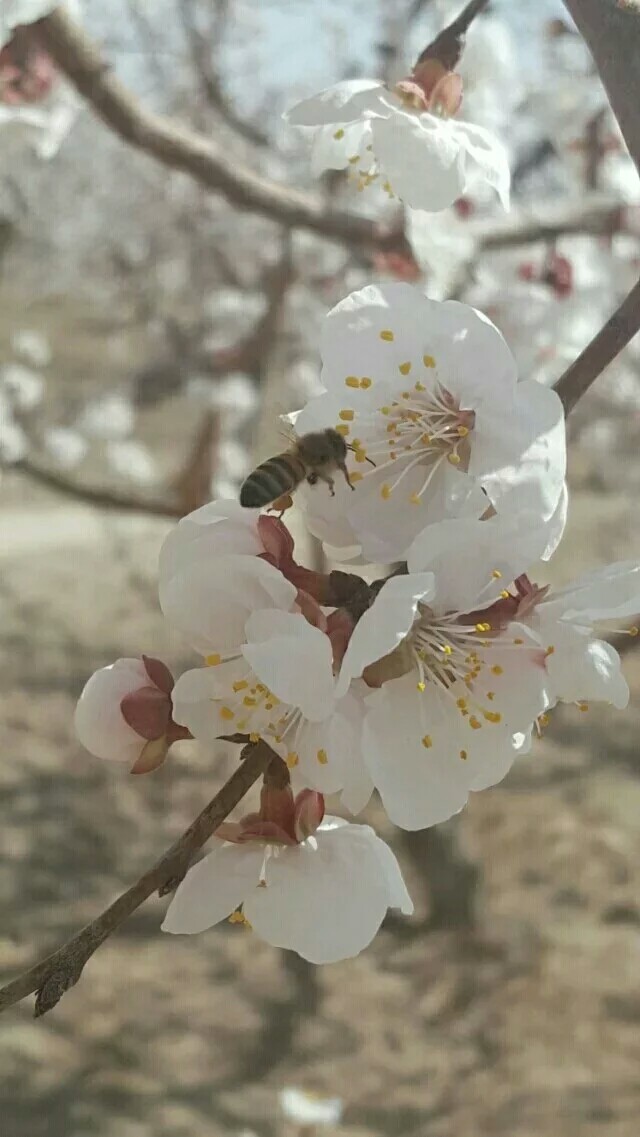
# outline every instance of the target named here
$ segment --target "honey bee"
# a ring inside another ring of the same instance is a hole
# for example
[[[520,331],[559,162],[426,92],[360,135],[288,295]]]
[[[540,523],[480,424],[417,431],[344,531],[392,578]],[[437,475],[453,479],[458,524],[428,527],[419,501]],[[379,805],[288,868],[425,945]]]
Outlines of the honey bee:
[[[351,482],[346,464],[347,453],[350,448],[341,435],[333,427],[321,431],[304,434],[295,440],[290,449],[263,462],[246,478],[240,489],[240,504],[249,508],[260,508],[270,505],[294,490],[305,480],[311,485],[321,481],[328,485],[331,496],[335,496],[333,472],[339,469],[351,489],[355,488]]]

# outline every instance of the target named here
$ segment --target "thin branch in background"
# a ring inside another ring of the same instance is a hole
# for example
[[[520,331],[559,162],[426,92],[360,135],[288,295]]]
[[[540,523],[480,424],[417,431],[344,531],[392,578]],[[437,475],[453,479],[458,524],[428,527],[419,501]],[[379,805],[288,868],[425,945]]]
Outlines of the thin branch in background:
[[[565,415],[569,413],[591,385],[640,330],[640,279],[617,310],[573,363],[565,371],[554,387],[561,399],[565,410]]]
[[[182,0],[178,7],[178,13],[201,92],[207,105],[214,110],[229,127],[251,144],[259,146],[267,146],[270,140],[268,134],[237,112],[224,92],[218,72],[214,64],[212,54],[213,41],[217,42],[222,36],[228,10],[227,5],[219,5],[216,10],[216,15],[211,30],[211,37],[199,29],[193,0]]]
[[[436,59],[448,70],[454,70],[461,58],[464,48],[466,34],[474,19],[484,11],[490,0],[470,0],[459,16],[441,32],[436,37],[419,56],[418,63],[428,59]]]
[[[113,490],[80,484],[58,471],[40,466],[37,462],[27,457],[19,460],[12,465],[11,469],[26,476],[31,480],[68,498],[103,509],[132,512],[167,518],[179,519],[183,515],[179,505],[165,500],[157,500],[146,496],[122,493]]]
[[[244,797],[250,788],[267,769],[274,758],[281,761],[264,742],[245,747],[242,762],[212,800],[171,847],[156,863],[94,920],[56,951],[20,975],[0,990],[0,1013],[32,993],[37,992],[35,1014],[37,1018],[53,1008],[68,989],[77,983],[87,962],[104,941],[148,899],[157,891],[164,892],[183,877],[194,856]]]

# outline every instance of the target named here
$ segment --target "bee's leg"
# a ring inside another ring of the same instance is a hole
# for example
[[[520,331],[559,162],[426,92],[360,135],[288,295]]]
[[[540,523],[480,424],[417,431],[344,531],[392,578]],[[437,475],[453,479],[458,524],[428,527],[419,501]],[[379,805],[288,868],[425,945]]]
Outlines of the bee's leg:
[[[318,476],[316,472],[311,472],[306,479],[308,484],[312,486],[317,484],[318,480]]]
[[[350,488],[354,491],[355,487],[351,481],[348,469],[347,470],[346,464],[339,466],[340,471],[342,472],[347,483]]]
[[[315,481],[311,484],[315,484],[319,481],[321,481],[329,487],[331,497],[335,496],[334,478],[329,474],[316,469],[307,479],[308,482],[312,476]]]

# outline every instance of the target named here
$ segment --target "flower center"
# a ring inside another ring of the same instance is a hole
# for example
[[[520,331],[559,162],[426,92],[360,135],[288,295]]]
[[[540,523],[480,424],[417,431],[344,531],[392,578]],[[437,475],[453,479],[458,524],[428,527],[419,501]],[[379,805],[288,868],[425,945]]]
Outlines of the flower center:
[[[379,490],[382,500],[388,500],[409,472],[417,467],[425,468],[424,482],[409,496],[412,504],[420,504],[422,497],[428,489],[436,472],[446,462],[464,470],[468,468],[470,453],[470,436],[475,424],[475,412],[461,409],[458,400],[439,382],[430,390],[420,381],[410,389],[402,392],[400,397],[355,424],[358,430],[370,435],[371,442],[355,438],[350,443],[357,463],[370,463],[370,468],[364,470],[356,480],[393,467],[397,472],[393,480],[383,483]],[[424,356],[425,367],[434,367],[433,357]],[[340,417],[348,415],[353,418],[355,412],[343,411]],[[410,364],[402,364],[405,369],[410,370]]]
[[[280,745],[284,742],[287,746],[286,763],[291,768],[298,764],[297,740],[305,721],[300,710],[295,707],[288,707],[265,685],[259,681],[248,667],[245,676],[234,681],[231,685],[226,702],[221,705],[218,712],[221,720],[228,725],[228,729],[249,735],[250,742],[257,742],[261,739]],[[224,659],[217,652],[206,657],[207,666],[215,666],[241,657],[235,656]],[[322,751],[318,751],[318,760],[322,765],[328,760]]]

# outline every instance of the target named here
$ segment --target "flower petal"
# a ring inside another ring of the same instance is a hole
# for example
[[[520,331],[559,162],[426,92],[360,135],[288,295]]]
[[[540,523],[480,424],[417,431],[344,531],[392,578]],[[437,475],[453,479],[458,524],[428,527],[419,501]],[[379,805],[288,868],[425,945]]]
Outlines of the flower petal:
[[[390,904],[399,901],[408,907],[407,900],[396,883],[392,892],[388,862],[381,872],[384,863],[378,848],[379,839],[369,827],[356,825],[333,826],[329,817],[313,837],[296,849],[287,849],[268,861],[266,874],[267,888],[256,890],[245,902],[245,913],[257,933],[274,946],[292,949],[312,963],[328,963],[355,956],[369,944],[377,932]]]
[[[509,210],[510,198],[510,185],[511,179],[508,152],[497,137],[483,127],[456,120],[454,126],[457,139],[472,161],[464,164],[468,175],[467,186],[481,180],[495,189],[505,210]]]
[[[258,885],[264,857],[264,848],[260,846],[224,843],[216,845],[210,853],[188,871],[184,879],[178,887],[164,919],[161,930],[174,934],[192,934],[204,931],[229,916]]]
[[[632,561],[613,563],[585,574],[564,588],[553,591],[539,607],[540,618],[584,619],[590,622],[611,618],[621,619],[640,613],[640,563]]]
[[[228,698],[234,681],[243,679],[250,670],[243,659],[215,667],[196,668],[183,673],[177,681],[172,693],[174,721],[188,728],[193,736],[201,741],[211,741],[234,730],[233,723],[220,716],[220,701]]]
[[[236,501],[217,500],[209,503],[182,518],[167,536],[161,548],[159,560],[159,585],[161,606],[164,607],[163,595],[171,579],[177,572],[182,571],[194,560],[201,558],[209,559],[231,554],[238,555],[259,556],[264,551],[257,527],[258,511],[245,509]]]
[[[621,662],[618,652],[610,645],[602,641],[589,638],[568,626],[556,630],[554,637],[554,652],[545,661],[553,695],[567,702],[577,702],[581,700],[602,700],[612,703],[617,709],[624,709],[629,703],[629,687],[621,671]]]
[[[464,153],[456,136],[447,122],[428,114],[416,115],[398,111],[387,118],[377,118],[372,123],[374,152],[390,182],[393,192],[410,207],[433,212],[445,209],[461,196],[465,187]]]
[[[161,597],[161,606],[166,619],[187,636],[192,646],[204,654],[219,652],[223,654],[237,650],[245,640],[245,624],[252,610],[274,606],[289,610],[295,602],[297,590],[278,570],[260,558],[243,555],[230,555],[217,558],[198,559],[184,566],[183,570],[171,577]]]
[[[247,642],[241,651],[258,678],[282,701],[301,710],[304,717],[312,721],[320,721],[331,713],[334,702],[334,685],[331,641],[326,634],[309,624],[301,614],[270,611],[253,612],[247,623]]]
[[[346,123],[354,121],[369,109],[376,109],[378,102],[377,92],[384,91],[381,83],[374,80],[353,79],[340,82],[321,92],[294,105],[283,116],[291,125],[308,127],[332,123]]]
[[[435,578],[431,572],[392,577],[384,584],[371,607],[361,616],[351,636],[342,664],[336,690],[337,695],[345,694],[352,679],[360,677],[366,666],[384,657],[400,644],[414,623],[418,610],[418,603],[430,601],[435,589]]]

